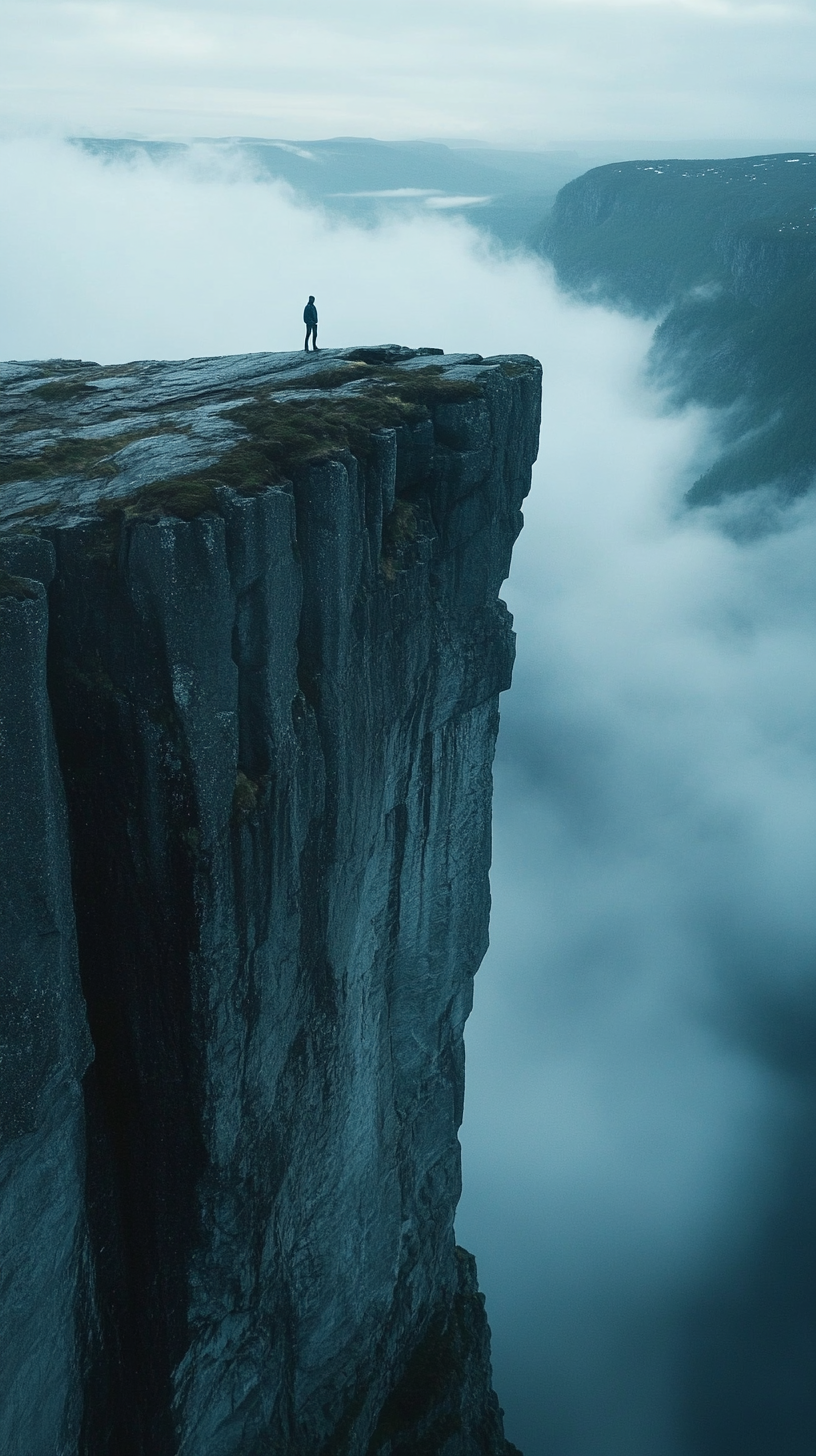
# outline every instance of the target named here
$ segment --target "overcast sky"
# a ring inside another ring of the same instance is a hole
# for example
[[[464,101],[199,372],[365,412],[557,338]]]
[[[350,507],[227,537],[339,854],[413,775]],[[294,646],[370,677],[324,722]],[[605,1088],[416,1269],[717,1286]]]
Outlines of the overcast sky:
[[[94,0],[4,0],[0,22],[0,125],[7,131],[34,126],[111,134],[247,134],[307,138],[336,135],[472,138],[544,146],[587,140],[734,138],[804,146],[815,138],[816,0],[471,0],[342,0]]]

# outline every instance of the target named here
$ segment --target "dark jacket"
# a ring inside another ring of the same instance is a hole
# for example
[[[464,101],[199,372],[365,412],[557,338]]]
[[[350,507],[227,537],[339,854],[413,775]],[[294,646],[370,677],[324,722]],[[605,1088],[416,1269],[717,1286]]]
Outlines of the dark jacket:
[[[317,310],[314,304],[309,303],[304,307],[303,320],[308,325],[316,325],[318,321],[318,315]]]

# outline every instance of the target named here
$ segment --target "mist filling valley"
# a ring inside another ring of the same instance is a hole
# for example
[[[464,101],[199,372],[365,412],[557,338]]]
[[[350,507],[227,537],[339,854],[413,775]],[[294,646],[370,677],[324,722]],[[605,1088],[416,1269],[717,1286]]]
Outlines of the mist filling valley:
[[[258,182],[239,162],[199,150],[181,166],[110,165],[60,144],[14,142],[1,146],[3,358],[81,356],[103,361],[300,348],[300,312],[309,292],[318,297],[322,346],[396,342],[468,352],[536,354],[545,366],[541,454],[505,597],[517,620],[518,652],[513,689],[504,699],[495,781],[492,945],[479,976],[469,1032],[460,1240],[476,1254],[493,1330],[493,1369],[510,1436],[528,1456],[703,1456],[810,1453],[815,1418],[807,1373],[813,1360],[813,1036],[816,1007],[816,684],[812,670],[816,636],[816,506],[808,495],[787,506],[771,496],[688,510],[683,495],[718,455],[718,416],[700,409],[673,410],[646,368],[654,324],[567,299],[538,259],[497,251],[462,220],[416,212],[363,229],[301,204],[284,186]]]

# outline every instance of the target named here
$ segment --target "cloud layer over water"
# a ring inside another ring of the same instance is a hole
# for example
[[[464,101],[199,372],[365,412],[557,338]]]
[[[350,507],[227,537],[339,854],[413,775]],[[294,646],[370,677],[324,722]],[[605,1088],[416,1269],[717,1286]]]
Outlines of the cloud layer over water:
[[[495,1372],[511,1435],[529,1456],[811,1456],[814,1427],[807,1372],[813,1325],[812,1176],[816,814],[816,511],[805,499],[759,538],[712,514],[683,512],[682,493],[710,459],[713,437],[705,414],[669,415],[642,379],[650,326],[566,301],[532,260],[498,260],[460,223],[426,215],[375,231],[335,225],[201,150],[185,170],[105,167],[66,147],[0,146],[0,240],[6,264],[0,283],[3,357],[82,356],[102,361],[299,347],[303,301],[316,294],[325,346],[395,341],[490,353],[516,350],[538,354],[546,366],[543,448],[507,594],[520,637],[514,690],[505,698],[497,773],[493,945],[479,979],[470,1030],[461,1238],[477,1253],[493,1326]]]

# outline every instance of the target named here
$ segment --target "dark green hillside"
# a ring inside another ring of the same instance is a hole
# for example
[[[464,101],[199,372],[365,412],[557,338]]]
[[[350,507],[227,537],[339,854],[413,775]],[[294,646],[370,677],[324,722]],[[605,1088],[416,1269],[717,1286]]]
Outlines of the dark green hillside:
[[[672,382],[677,400],[731,407],[724,452],[711,470],[694,485],[689,499],[703,503],[759,485],[778,484],[790,495],[810,488],[816,467],[816,154],[794,153],[715,162],[661,161],[616,164],[592,170],[563,188],[539,240],[540,250],[554,262],[562,283],[583,295],[598,297],[647,315],[668,310],[656,334],[652,357],[655,370]]]

